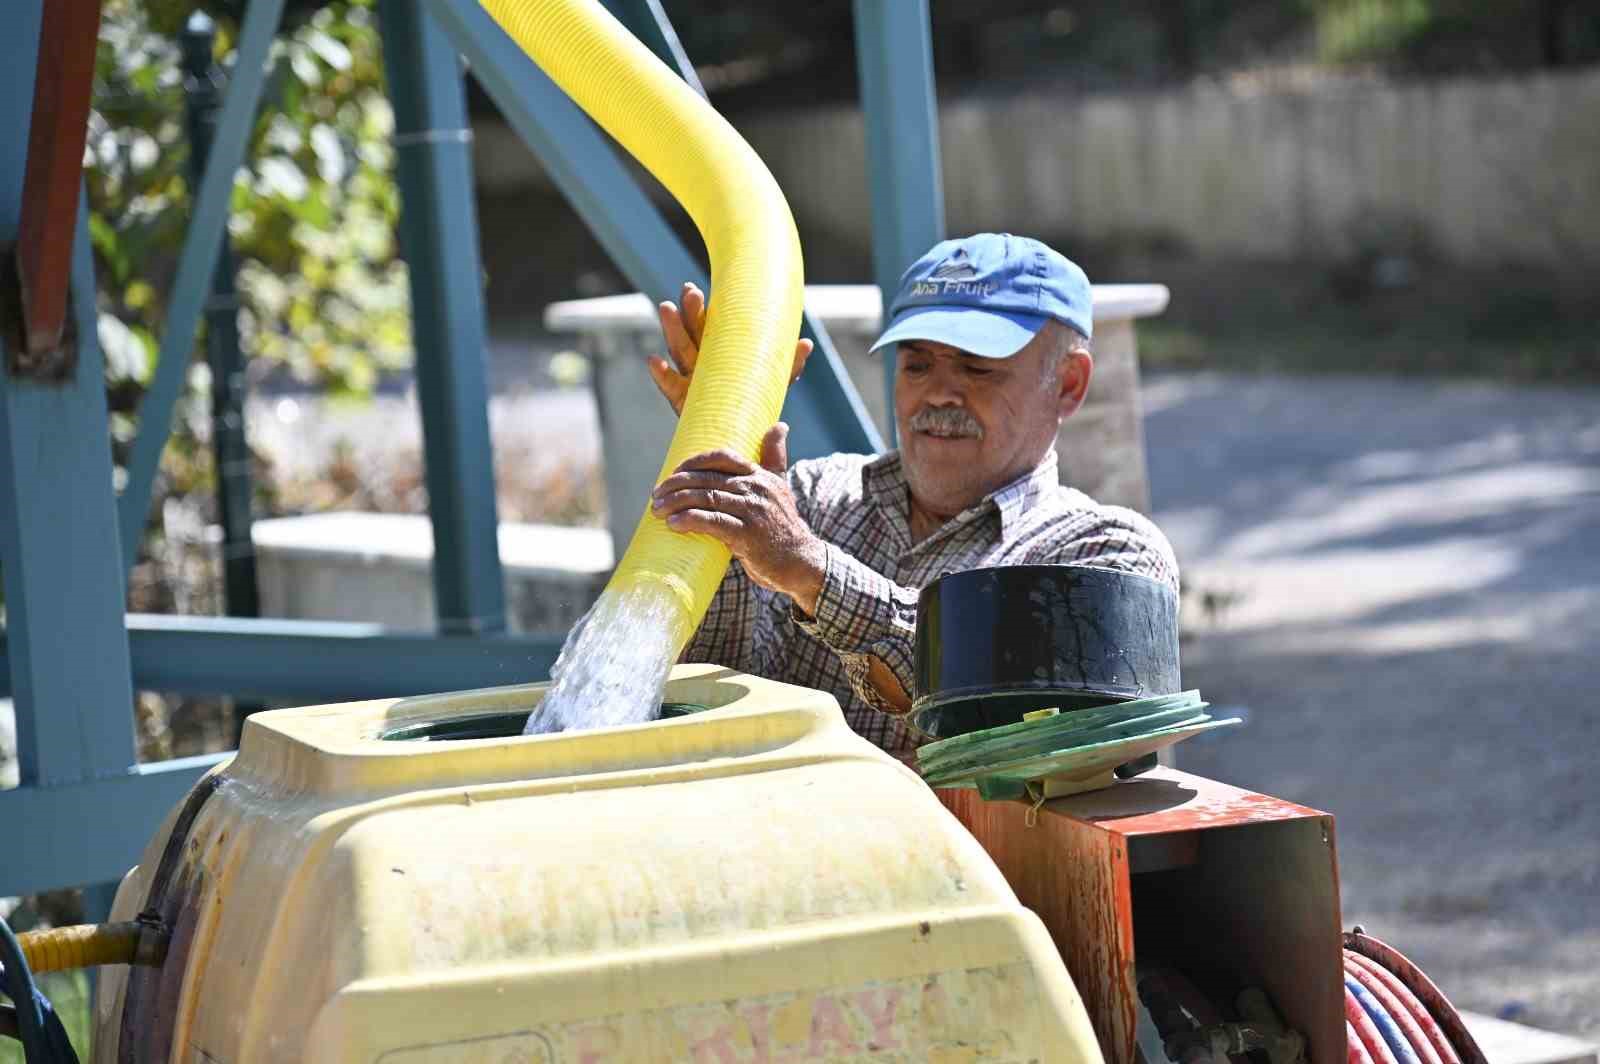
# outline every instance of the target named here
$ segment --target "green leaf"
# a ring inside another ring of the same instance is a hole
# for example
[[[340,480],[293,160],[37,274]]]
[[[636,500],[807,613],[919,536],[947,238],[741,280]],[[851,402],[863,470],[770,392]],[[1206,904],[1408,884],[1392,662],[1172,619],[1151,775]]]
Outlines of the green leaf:
[[[251,358],[285,362],[299,375],[351,395],[369,391],[380,372],[409,360],[408,293],[394,238],[399,198],[393,182],[392,113],[385,95],[380,40],[369,0],[332,0],[288,33],[275,52],[274,66],[241,175],[231,188],[228,230],[238,259],[241,337]],[[97,156],[87,173],[93,237],[107,309],[117,316],[105,326],[109,376],[122,377],[138,369],[138,351],[155,354],[150,330],[160,325],[192,207],[176,35],[196,0],[105,0],[96,62],[95,111],[90,139]],[[200,0],[219,19],[216,55],[225,63],[236,47],[236,9],[214,0]]]
[[[261,190],[268,195],[280,196],[291,202],[297,201],[306,195],[309,185],[307,178],[288,156],[276,156],[262,160],[257,169]]]
[[[129,268],[128,260],[122,249],[119,235],[109,222],[102,216],[91,213],[89,221],[92,246],[100,255],[119,286],[125,283]]]
[[[352,55],[350,49],[328,34],[320,31],[313,31],[307,35],[307,45],[323,62],[336,71],[346,71],[352,66]]]
[[[97,335],[104,359],[106,376],[113,381],[128,380],[142,383],[148,380],[152,355],[141,339],[129,326],[111,313],[101,312],[97,317]]]
[[[123,295],[123,301],[130,309],[140,310],[152,304],[156,295],[154,287],[142,280],[136,280],[129,284]]]

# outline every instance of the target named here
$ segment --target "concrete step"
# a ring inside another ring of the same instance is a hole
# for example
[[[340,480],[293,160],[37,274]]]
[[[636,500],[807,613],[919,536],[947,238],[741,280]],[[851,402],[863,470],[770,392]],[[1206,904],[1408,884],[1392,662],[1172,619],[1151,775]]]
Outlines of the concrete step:
[[[1463,1011],[1460,1015],[1490,1064],[1600,1064],[1600,1053],[1595,1045],[1567,1036],[1480,1014]]]

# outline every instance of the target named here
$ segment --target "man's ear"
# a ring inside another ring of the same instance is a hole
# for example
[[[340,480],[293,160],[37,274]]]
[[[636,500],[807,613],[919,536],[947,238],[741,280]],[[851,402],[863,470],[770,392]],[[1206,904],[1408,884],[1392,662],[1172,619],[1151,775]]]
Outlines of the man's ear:
[[[1058,398],[1058,416],[1062,419],[1069,417],[1078,410],[1086,397],[1093,371],[1093,358],[1089,351],[1081,348],[1072,349],[1063,359],[1058,372],[1059,393]]]

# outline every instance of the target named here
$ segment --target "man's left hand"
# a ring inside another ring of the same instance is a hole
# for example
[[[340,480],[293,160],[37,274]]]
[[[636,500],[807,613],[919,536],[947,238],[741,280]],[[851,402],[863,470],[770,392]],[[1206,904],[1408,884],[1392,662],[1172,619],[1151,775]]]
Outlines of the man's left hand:
[[[779,422],[763,439],[760,465],[726,449],[709,452],[687,459],[652,493],[652,511],[677,532],[708,534],[728,547],[757,585],[788,595],[803,612],[814,617],[826,567],[826,547],[800,516],[787,479],[786,424]]]

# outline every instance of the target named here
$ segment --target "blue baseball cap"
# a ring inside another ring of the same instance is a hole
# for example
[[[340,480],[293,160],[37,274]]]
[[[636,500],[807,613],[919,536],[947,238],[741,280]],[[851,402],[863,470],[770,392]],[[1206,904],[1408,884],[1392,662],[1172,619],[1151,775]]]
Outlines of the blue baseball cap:
[[[1077,265],[1039,241],[1009,234],[984,233],[938,243],[905,271],[890,309],[890,324],[870,350],[901,342],[923,339],[938,342],[987,358],[1007,358],[1017,353],[1051,319],[1060,321],[1088,339],[1092,334],[1092,293],[1088,278]]]

